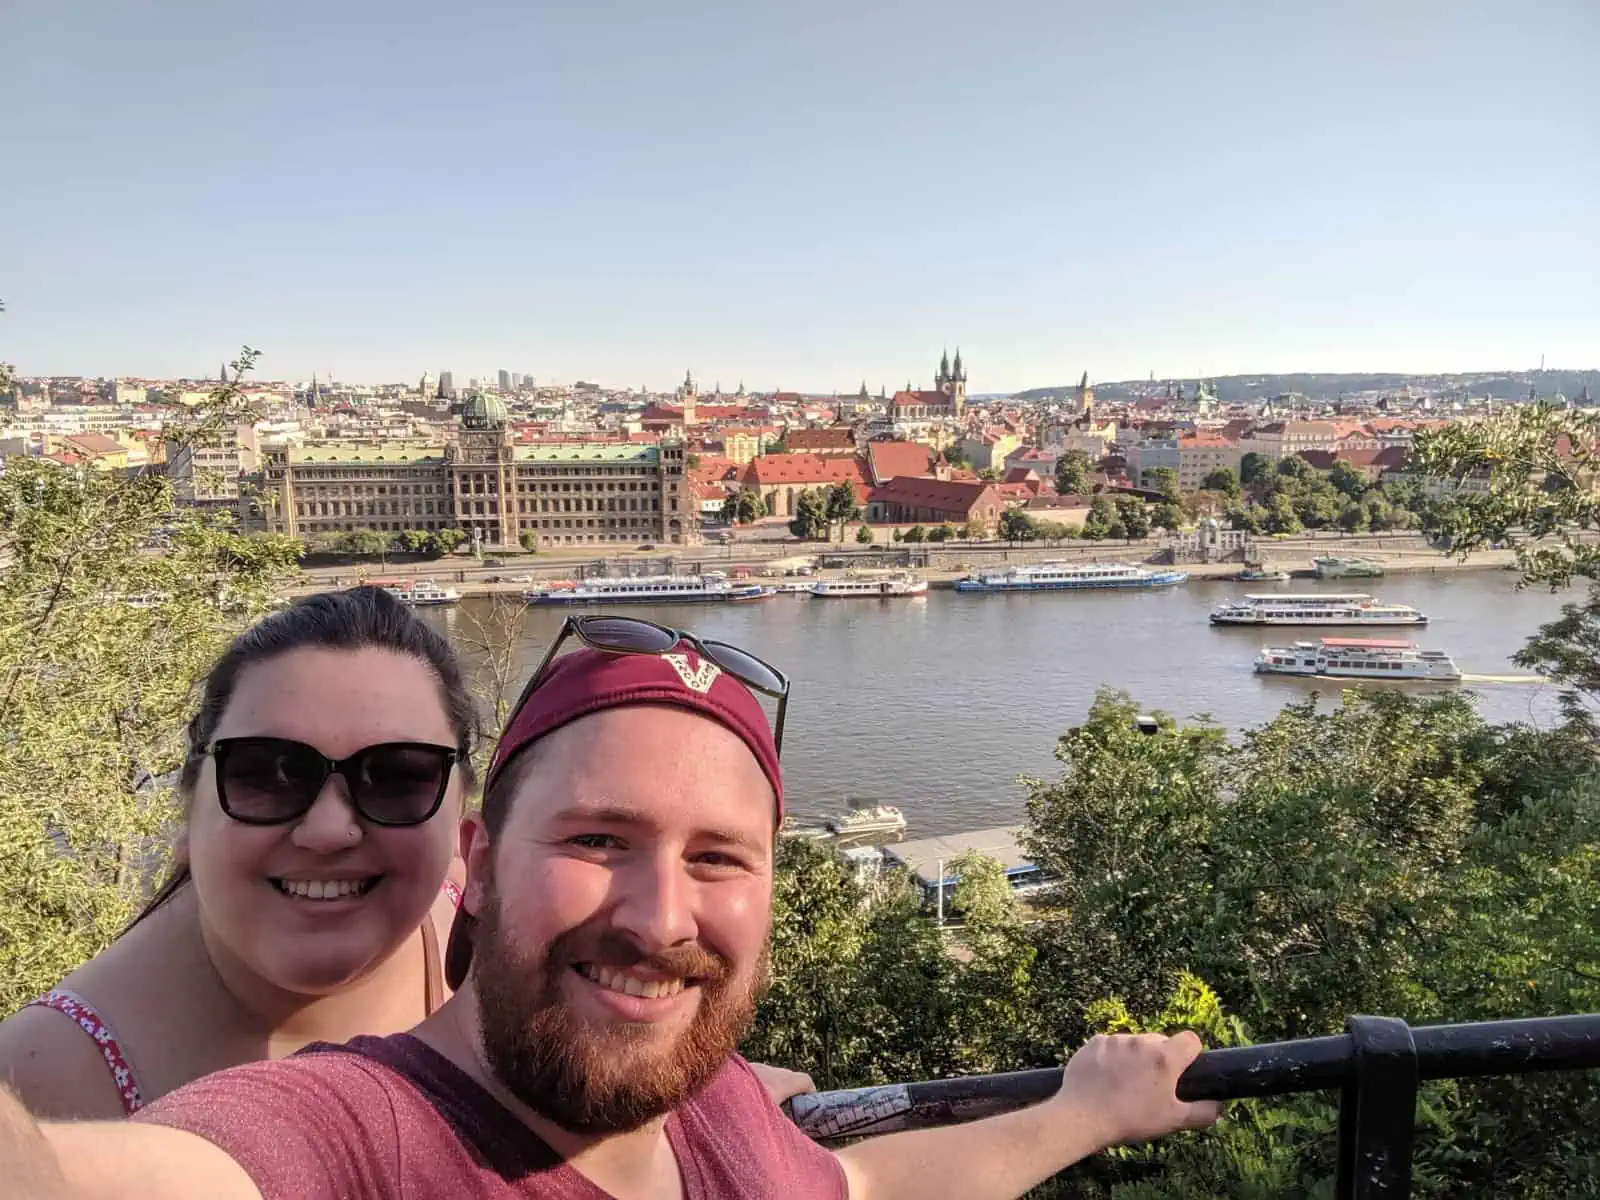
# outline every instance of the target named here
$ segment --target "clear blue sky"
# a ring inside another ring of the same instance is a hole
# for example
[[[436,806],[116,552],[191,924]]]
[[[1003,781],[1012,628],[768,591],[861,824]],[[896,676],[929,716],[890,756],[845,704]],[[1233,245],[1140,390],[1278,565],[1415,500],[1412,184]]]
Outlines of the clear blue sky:
[[[264,349],[263,376],[395,380],[452,367],[458,380],[504,367],[549,380],[668,387],[691,365],[703,383],[817,390],[926,380],[943,346],[962,346],[977,393],[1076,380],[1300,369],[1452,370],[1600,364],[1600,8],[1594,0],[1127,0],[671,1],[149,0],[18,0],[0,19],[7,66],[0,118],[0,354],[26,373],[167,375],[209,372],[244,341]]]

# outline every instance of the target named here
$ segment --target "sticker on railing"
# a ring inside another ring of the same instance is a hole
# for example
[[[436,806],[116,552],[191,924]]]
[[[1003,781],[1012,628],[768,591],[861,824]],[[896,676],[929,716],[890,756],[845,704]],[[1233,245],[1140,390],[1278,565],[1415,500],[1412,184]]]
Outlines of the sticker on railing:
[[[793,1097],[790,1105],[795,1122],[811,1138],[830,1139],[887,1132],[897,1123],[896,1119],[911,1111],[913,1102],[906,1085],[889,1085],[837,1092],[804,1094]]]

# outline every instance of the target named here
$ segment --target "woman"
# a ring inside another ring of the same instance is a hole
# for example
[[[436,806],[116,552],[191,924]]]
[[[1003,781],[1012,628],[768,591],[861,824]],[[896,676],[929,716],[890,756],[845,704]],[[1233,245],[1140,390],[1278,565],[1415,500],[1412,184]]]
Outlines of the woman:
[[[121,937],[52,991],[0,1024],[0,1075],[39,1116],[114,1119],[206,1073],[251,1060],[283,1056],[313,1041],[404,1031],[445,999],[438,947],[455,913],[451,869],[462,799],[471,790],[474,711],[458,661],[447,642],[383,589],[359,588],[310,597],[261,621],[236,640],[207,677],[179,783],[186,816],[175,875]]]
[[[0,1024],[0,1076],[38,1117],[116,1119],[207,1073],[245,1062],[287,1055],[309,1043],[407,1030],[446,998],[439,952],[459,900],[453,855],[463,796],[471,791],[474,709],[458,661],[447,642],[383,589],[365,587],[310,597],[268,617],[236,639],[207,676],[180,781],[186,821],[175,874],[123,936],[52,991]],[[775,1102],[812,1087],[804,1074],[756,1065]]]

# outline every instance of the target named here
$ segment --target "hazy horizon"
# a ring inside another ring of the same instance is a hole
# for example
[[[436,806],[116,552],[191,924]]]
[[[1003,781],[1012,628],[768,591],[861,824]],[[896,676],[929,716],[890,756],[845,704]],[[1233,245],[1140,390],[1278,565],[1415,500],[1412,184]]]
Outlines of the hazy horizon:
[[[999,0],[989,5],[830,0],[766,11],[697,0],[671,6],[600,0],[581,6],[484,0],[408,9],[365,0],[244,7],[169,0],[149,11],[101,0],[63,0],[9,14],[10,98],[0,116],[7,180],[0,192],[0,355],[26,374],[190,376],[257,345],[262,378],[402,381],[450,368],[458,382],[504,369],[544,379],[668,390],[691,367],[704,387],[824,392],[928,385],[941,349],[962,350],[974,392],[1002,393],[1075,381],[1318,372],[1461,373],[1469,363],[1600,362],[1600,7],[1587,0],[1503,0],[1442,8],[1363,0],[1336,7]]]

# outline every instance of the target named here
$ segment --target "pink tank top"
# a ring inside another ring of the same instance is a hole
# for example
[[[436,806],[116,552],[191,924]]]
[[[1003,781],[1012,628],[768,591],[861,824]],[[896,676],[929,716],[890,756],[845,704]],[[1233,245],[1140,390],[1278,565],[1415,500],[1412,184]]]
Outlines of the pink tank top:
[[[157,1100],[135,1119],[190,1131],[220,1147],[245,1170],[265,1200],[385,1200],[391,1197],[449,1196],[463,1200],[605,1200],[607,1194],[578,1172],[460,1067],[413,1036],[402,1034],[386,1038],[360,1037],[343,1046],[316,1045],[284,1060],[252,1063],[205,1077]],[[747,1063],[733,1055],[702,1091],[667,1117],[665,1131],[681,1175],[685,1200],[846,1200],[847,1188],[841,1164],[783,1116]]]
[[[117,1089],[125,1115],[131,1115],[143,1108],[145,1103],[127,1058],[110,1027],[87,1001],[70,990],[56,988],[22,1006],[48,1008],[69,1017],[95,1042],[103,1057]],[[446,879],[442,889],[457,909],[464,898],[461,889],[452,880]]]

